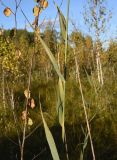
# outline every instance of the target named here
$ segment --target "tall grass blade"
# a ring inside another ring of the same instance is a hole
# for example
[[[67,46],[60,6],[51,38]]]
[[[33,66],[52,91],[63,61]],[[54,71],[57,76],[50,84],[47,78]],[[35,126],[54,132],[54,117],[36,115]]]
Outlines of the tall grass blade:
[[[84,152],[87,146],[88,142],[88,136],[89,138],[88,132],[86,136],[85,134],[85,137],[83,147],[83,152]]]
[[[58,88],[58,104],[57,108],[58,114],[59,122],[62,128],[62,138],[64,142],[65,133],[64,120],[64,116],[65,100],[65,81],[66,80],[62,81],[61,80],[59,77]],[[60,9],[56,3],[55,2],[54,0],[54,5],[56,6],[59,16],[59,20],[60,24],[61,34],[64,41],[66,40],[66,20]]]
[[[80,160],[83,160],[83,153],[81,149],[80,156]]]
[[[65,99],[64,88],[64,84],[59,77],[58,88],[58,97],[57,110],[58,114],[59,122],[62,128],[62,138],[64,142],[64,132],[65,134],[64,127],[64,105]]]
[[[41,107],[40,107],[42,119],[43,123],[46,136],[47,141],[52,155],[53,159],[54,160],[60,160],[57,150],[53,137],[48,127],[43,115]]]
[[[60,9],[56,3],[55,4],[55,0],[54,3],[58,11],[59,17],[60,28],[62,37],[64,40],[65,42],[66,36],[66,20]]]
[[[54,67],[54,68],[58,75],[61,80],[64,81],[64,78],[62,74],[61,73],[55,58],[50,50],[44,41],[41,37],[42,36],[38,35],[39,39],[45,50],[50,60]]]
[[[87,146],[88,142],[88,136],[89,138],[88,132],[86,135],[85,133],[84,143],[83,144],[83,148],[80,153],[80,160],[83,160],[84,158],[84,152]]]

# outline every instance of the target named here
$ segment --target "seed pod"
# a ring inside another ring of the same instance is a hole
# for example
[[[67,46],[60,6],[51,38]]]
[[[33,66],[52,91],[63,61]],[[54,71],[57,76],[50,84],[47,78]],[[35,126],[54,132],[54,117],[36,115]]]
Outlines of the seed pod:
[[[26,111],[22,111],[22,117],[21,115],[22,119],[23,120],[27,119],[27,117],[28,113]]]
[[[48,1],[45,0],[43,4],[43,8],[46,9],[48,6]]]
[[[30,90],[29,92],[27,88],[24,92],[25,97],[29,99],[30,97]]]
[[[33,122],[31,118],[28,118],[28,125],[31,126],[33,125]]]
[[[11,14],[12,13],[10,8],[6,7],[3,12],[5,16],[9,17]]]
[[[41,10],[40,9],[38,6],[36,6],[33,8],[33,12],[34,16],[38,16]]]
[[[35,108],[35,102],[33,98],[31,100],[31,106],[30,106],[32,109]]]

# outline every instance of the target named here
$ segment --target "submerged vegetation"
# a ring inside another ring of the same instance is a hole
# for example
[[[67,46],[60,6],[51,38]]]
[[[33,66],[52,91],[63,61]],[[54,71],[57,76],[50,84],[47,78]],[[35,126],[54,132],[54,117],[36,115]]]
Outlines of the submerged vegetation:
[[[20,7],[22,13],[35,32],[30,32],[25,29],[17,29],[16,27],[10,30],[1,29],[0,32],[0,91],[0,99],[0,154],[1,160],[13,160],[17,159],[26,160],[34,160],[38,159],[43,160],[60,160],[113,160],[117,160],[117,121],[116,117],[117,111],[117,99],[117,87],[116,83],[117,75],[117,40],[111,40],[107,49],[103,48],[103,43],[100,39],[100,35],[104,29],[106,14],[106,9],[103,5],[103,0],[97,1],[89,1],[92,10],[90,27],[93,25],[95,32],[95,38],[89,35],[85,35],[71,22],[74,28],[72,32],[68,34],[69,11],[70,1],[68,0],[67,9],[67,17],[65,18],[60,9],[55,2],[53,2],[58,12],[60,24],[60,33],[55,29],[50,20],[42,33],[39,27],[39,16],[48,6],[48,2],[45,0],[35,0],[36,5],[33,9],[33,13],[35,17],[34,21],[32,25],[21,8]],[[16,11],[13,12],[9,7],[5,7],[4,12],[5,16],[10,16],[12,13],[16,19],[17,8],[21,5],[16,0]],[[102,19],[102,26],[98,25],[99,18]],[[96,11],[100,12],[97,18],[96,16]]]

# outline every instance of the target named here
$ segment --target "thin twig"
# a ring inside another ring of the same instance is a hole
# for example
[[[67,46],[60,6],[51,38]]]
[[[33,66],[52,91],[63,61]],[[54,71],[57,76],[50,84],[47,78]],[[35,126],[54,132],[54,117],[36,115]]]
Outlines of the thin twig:
[[[9,137],[5,135],[5,137],[9,140],[14,144],[17,146],[19,146],[19,144],[17,143]]]
[[[34,160],[39,157],[42,153],[46,151],[46,148],[44,148],[40,153],[33,157],[35,158],[31,159]]]
[[[35,127],[28,135],[26,135],[25,139],[29,138],[38,128],[43,124],[41,123]]]

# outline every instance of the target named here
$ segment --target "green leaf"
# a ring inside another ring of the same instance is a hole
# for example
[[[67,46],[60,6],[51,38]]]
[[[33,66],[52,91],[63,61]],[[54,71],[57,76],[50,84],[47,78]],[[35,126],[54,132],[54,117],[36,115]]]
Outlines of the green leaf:
[[[60,71],[60,70],[55,58],[50,50],[46,44],[40,36],[41,35],[38,35],[39,39],[45,50],[48,56],[51,61],[52,65],[53,63],[54,68],[58,75],[61,80],[64,81],[64,78]]]
[[[87,146],[88,142],[88,136],[89,138],[88,132],[86,135],[85,133],[84,143],[83,144],[83,148],[80,153],[80,160],[83,160],[84,158],[84,152]]]
[[[62,81],[61,80],[60,78],[58,84],[59,82],[59,87],[60,97],[63,104],[64,101],[64,85]]]
[[[62,138],[64,142],[64,131],[65,133],[64,126],[64,110],[65,98],[64,85],[64,81],[63,83],[59,77],[58,88],[58,97],[57,110],[58,114],[59,122],[62,128]]]
[[[86,148],[88,143],[88,136],[89,138],[88,132],[86,136],[85,134],[85,137],[83,147],[83,153]]]
[[[47,140],[48,144],[50,148],[51,153],[53,158],[53,160],[60,160],[57,150],[53,137],[48,127],[43,115],[41,107],[40,107],[42,119],[43,120],[44,128]]]
[[[66,37],[66,20],[64,16],[58,6],[55,2],[54,0],[54,3],[58,11],[59,16],[59,20],[61,32],[62,37],[65,41]]]
[[[90,77],[89,74],[88,74],[86,69],[84,68],[87,78],[88,81],[91,87],[92,87],[92,82]]]
[[[81,149],[80,156],[80,160],[83,160],[83,153]]]

